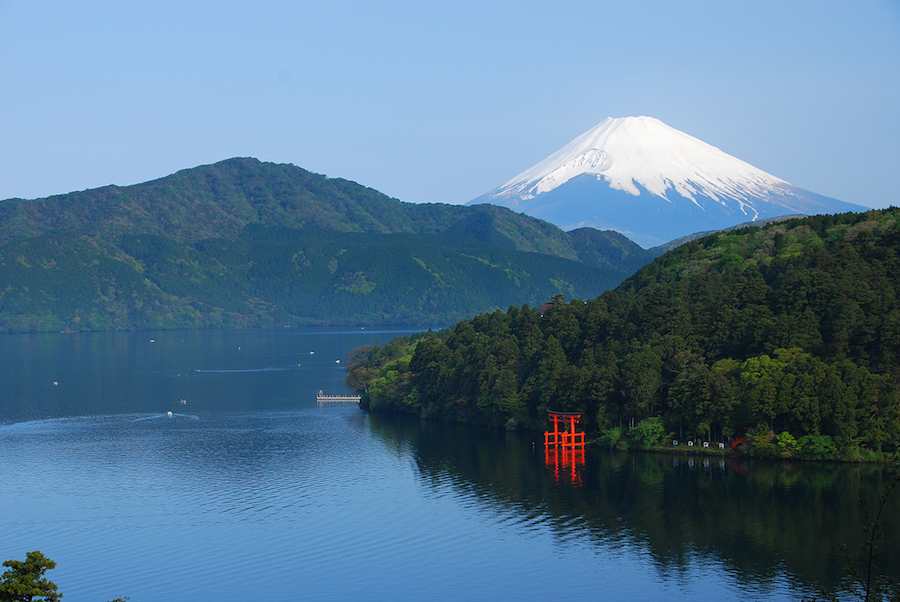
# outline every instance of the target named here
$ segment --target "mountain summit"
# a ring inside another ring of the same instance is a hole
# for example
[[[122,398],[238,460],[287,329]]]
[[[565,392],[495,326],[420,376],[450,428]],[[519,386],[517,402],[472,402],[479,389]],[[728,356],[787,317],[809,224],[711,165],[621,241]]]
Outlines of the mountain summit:
[[[504,206],[551,222],[566,230],[584,227],[617,230],[643,245],[651,246],[700,231],[724,229],[745,222],[791,214],[816,214],[866,210],[867,208],[816,194],[796,187],[652,117],[608,118],[541,162],[494,190],[473,200],[468,204],[490,203]]]

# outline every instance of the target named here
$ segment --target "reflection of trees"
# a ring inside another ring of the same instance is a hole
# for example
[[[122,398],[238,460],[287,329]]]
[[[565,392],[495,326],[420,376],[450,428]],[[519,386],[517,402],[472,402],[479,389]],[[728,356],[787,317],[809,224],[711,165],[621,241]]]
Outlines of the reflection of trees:
[[[627,454],[588,450],[580,487],[554,485],[539,441],[533,451],[531,435],[370,415],[372,433],[387,445],[412,450],[423,480],[434,486],[449,484],[491,508],[492,513],[514,517],[526,528],[535,521],[543,522],[562,539],[575,532],[588,533],[596,543],[635,542],[650,552],[662,574],[673,575],[699,556],[726,565],[748,583],[765,583],[785,570],[804,584],[833,587],[843,571],[843,559],[836,547],[837,541],[858,550],[863,538],[857,504],[860,497],[874,500],[897,469],[871,465],[847,465],[694,458],[654,454]],[[900,531],[900,495],[895,497],[884,512],[886,537],[879,558],[881,571],[900,578],[900,538],[890,536]]]

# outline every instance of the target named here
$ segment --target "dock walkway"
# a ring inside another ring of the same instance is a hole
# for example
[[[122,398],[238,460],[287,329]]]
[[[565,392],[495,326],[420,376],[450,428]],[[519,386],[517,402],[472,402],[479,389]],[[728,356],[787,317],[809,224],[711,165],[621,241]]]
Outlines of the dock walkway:
[[[321,389],[318,393],[316,398],[318,403],[329,402],[354,402],[358,403],[361,399],[361,395],[325,395]]]

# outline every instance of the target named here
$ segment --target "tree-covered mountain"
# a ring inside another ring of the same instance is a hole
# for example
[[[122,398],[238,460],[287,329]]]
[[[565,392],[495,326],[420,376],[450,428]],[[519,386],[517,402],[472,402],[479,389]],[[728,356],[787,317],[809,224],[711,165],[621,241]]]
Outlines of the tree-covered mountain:
[[[504,248],[547,254],[626,271],[635,259],[646,262],[654,257],[618,233],[592,231],[596,240],[608,239],[617,252],[613,258],[600,258],[589,252],[582,257],[570,235],[548,223],[498,207],[469,207],[453,205],[404,203],[351,181],[314,174],[293,165],[266,163],[250,158],[237,158],[178,172],[158,180],[126,187],[111,186],[34,200],[12,199],[0,202],[0,244],[42,235],[67,234],[114,240],[124,234],[153,234],[186,243],[212,238],[240,236],[249,223],[297,229],[314,228],[343,232],[442,234],[471,238]]]
[[[556,299],[541,309],[524,306],[477,316],[443,331],[396,341],[358,356],[347,380],[364,389],[364,407],[506,428],[543,428],[546,410],[581,412],[588,432],[602,434],[612,446],[630,432],[636,442],[650,444],[669,432],[677,439],[724,440],[749,433],[757,454],[825,458],[854,458],[897,454],[900,443],[900,279],[900,209],[819,216],[715,234],[683,245],[642,268],[619,287],[589,301]]]
[[[512,303],[540,303],[556,294],[591,296],[613,287],[654,256],[615,232],[586,231],[566,233],[548,223],[498,207],[403,203],[353,182],[316,175],[292,165],[278,165],[242,158],[182,171],[161,179],[128,187],[111,186],[35,200],[12,199],[0,202],[0,332],[153,328],[186,328],[316,324],[447,323]]]

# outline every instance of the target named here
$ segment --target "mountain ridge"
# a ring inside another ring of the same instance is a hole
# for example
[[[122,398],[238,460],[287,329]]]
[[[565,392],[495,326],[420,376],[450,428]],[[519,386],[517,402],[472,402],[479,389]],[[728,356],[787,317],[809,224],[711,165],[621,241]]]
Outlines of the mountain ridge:
[[[146,183],[125,187],[111,186],[35,200],[11,199],[0,203],[0,331],[95,330],[147,328],[193,328],[325,324],[445,323],[475,313],[523,303],[540,303],[559,293],[571,297],[589,297],[615,285],[654,256],[620,235],[593,230],[572,236],[549,223],[496,206],[467,207],[451,205],[405,203],[348,180],[327,178],[292,165],[265,163],[249,158],[237,158],[178,172]]]
[[[556,226],[498,207],[467,207],[456,205],[406,203],[349,180],[318,175],[291,164],[264,163],[252,158],[234,158],[187,169],[151,181],[123,187],[113,185],[38,199],[8,199],[0,202],[0,245],[34,236],[66,233],[113,239],[123,234],[137,232],[171,237],[180,242],[193,243],[204,238],[238,235],[247,224],[256,223],[293,228],[315,227],[343,232],[435,234],[451,231],[486,242],[489,237],[519,251],[543,253],[581,261],[567,234]],[[648,262],[653,256],[633,244],[627,253],[635,253]],[[603,260],[596,267],[622,268]]]

